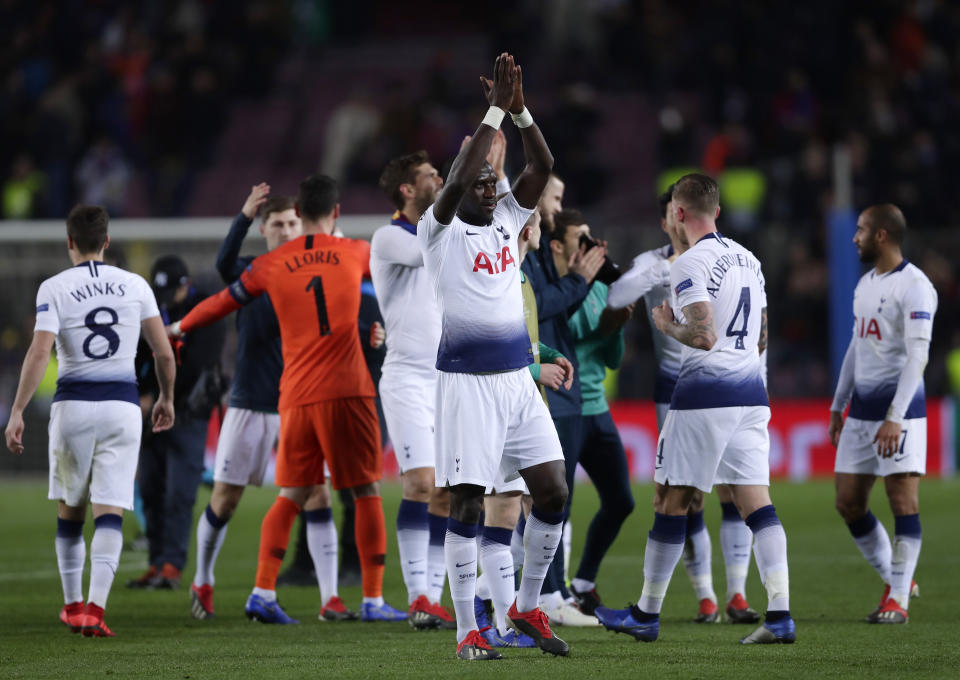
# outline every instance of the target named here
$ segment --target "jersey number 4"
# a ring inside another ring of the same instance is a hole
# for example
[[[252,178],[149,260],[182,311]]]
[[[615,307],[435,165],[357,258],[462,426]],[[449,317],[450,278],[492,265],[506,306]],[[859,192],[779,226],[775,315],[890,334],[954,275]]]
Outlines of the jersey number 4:
[[[313,290],[318,318],[320,336],[331,335],[331,330],[323,287],[322,281],[322,277],[316,276],[311,279],[306,288],[307,291]]]
[[[739,350],[745,350],[745,344],[744,339],[748,334],[748,321],[751,305],[749,287],[742,287],[740,296],[737,308],[731,321],[726,331],[728,337],[736,337],[735,348]],[[738,330],[733,330],[742,311],[743,313],[743,320],[742,327]]]

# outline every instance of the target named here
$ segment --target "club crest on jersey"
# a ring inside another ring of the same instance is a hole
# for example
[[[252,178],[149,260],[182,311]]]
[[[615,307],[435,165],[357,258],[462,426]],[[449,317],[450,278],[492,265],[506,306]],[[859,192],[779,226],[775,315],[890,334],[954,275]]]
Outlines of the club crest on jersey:
[[[508,240],[510,239],[510,235],[505,229],[503,226],[497,226],[496,229],[503,236],[504,240]]]
[[[508,246],[504,246],[501,251],[491,256],[483,251],[479,251],[474,260],[473,273],[483,270],[490,274],[505,273],[509,264],[516,268],[516,264]]]
[[[882,340],[882,336],[880,330],[878,322],[871,318],[868,322],[865,318],[861,317],[858,324],[855,325],[857,337],[866,338],[872,335],[874,335],[878,341]]]

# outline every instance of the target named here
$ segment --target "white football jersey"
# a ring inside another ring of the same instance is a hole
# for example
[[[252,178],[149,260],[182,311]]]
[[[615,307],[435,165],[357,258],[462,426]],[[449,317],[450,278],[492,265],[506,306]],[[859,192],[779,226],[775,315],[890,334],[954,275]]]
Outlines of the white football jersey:
[[[130,395],[129,386],[137,385],[134,364],[142,320],[160,315],[152,289],[143,278],[133,273],[99,262],[89,261],[66,270],[44,281],[38,289],[35,330],[55,333],[58,364],[58,386],[55,400],[72,399],[113,399],[101,383],[119,386],[123,396]]]
[[[905,260],[897,268],[884,274],[877,274],[873,268],[860,279],[854,293],[854,325],[853,338],[855,355],[854,392],[850,406],[850,416],[864,420],[883,420],[896,391],[901,372],[907,359],[906,338],[931,339],[933,320],[938,304],[938,296],[931,282],[919,268]],[[922,381],[904,417],[909,419],[925,416],[924,389]]]
[[[496,204],[491,225],[481,226],[467,224],[455,216],[447,227],[435,219],[432,205],[427,209],[418,224],[417,235],[431,286],[439,302],[442,320],[442,329],[436,365],[440,371],[475,373],[523,368],[532,362],[531,344],[524,319],[517,238],[523,226],[533,211],[520,206],[512,193],[508,193]]]
[[[708,352],[683,345],[680,372],[671,403],[672,410],[744,406],[769,406],[762,378],[758,345],[761,327],[761,310],[767,307],[764,279],[759,261],[751,252],[739,244],[715,232],[702,238],[676,259],[671,268],[671,292],[673,312],[679,323],[686,323],[682,310],[694,302],[710,302],[718,340]]]
[[[440,311],[423,262],[423,257],[416,236],[416,227],[396,216],[390,224],[382,227],[375,232],[371,242],[370,271],[380,308],[385,323],[387,351],[382,374],[436,380],[435,364],[441,333]]]
[[[622,308],[643,297],[653,340],[655,358],[658,368],[654,390],[654,403],[669,403],[679,374],[683,345],[675,339],[660,332],[653,321],[652,311],[664,301],[670,299],[670,258],[673,253],[672,245],[668,245],[642,253],[634,259],[630,268],[615,282],[610,287],[608,294],[608,305],[614,308]]]

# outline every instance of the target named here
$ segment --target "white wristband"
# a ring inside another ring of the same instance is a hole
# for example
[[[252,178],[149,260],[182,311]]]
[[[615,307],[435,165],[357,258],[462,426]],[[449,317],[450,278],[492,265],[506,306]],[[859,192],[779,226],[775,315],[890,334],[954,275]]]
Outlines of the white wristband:
[[[499,129],[505,115],[505,110],[495,106],[490,106],[482,122],[483,123],[495,129]]]
[[[525,106],[520,114],[511,114],[514,124],[519,128],[525,128],[531,126],[534,122],[532,116],[527,108]]]

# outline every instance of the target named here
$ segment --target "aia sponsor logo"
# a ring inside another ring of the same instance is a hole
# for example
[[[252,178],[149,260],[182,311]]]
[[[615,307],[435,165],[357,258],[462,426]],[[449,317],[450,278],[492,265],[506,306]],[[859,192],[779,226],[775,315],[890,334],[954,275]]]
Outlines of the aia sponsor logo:
[[[878,341],[882,341],[882,337],[878,322],[872,318],[868,320],[864,317],[855,320],[855,331],[857,336],[861,338],[867,338],[872,335],[875,336]]]
[[[479,251],[475,257],[473,265],[473,273],[484,271],[488,274],[492,275],[506,272],[507,268],[511,265],[516,269],[516,263],[509,246],[504,246],[501,251],[493,254],[489,254],[483,251]]]

